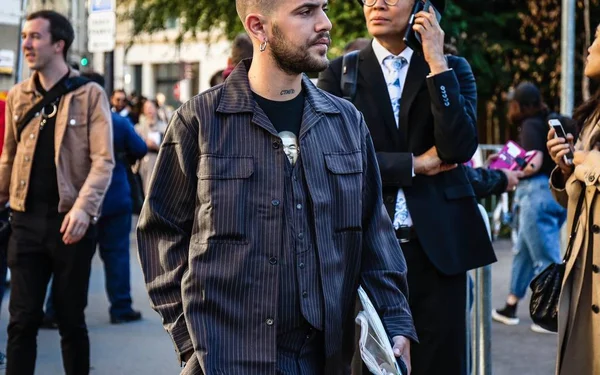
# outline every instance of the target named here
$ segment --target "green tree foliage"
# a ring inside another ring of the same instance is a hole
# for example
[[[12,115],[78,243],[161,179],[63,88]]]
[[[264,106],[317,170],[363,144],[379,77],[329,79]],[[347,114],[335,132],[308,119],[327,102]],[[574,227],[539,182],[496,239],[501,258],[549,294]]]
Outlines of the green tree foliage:
[[[473,69],[478,84],[480,141],[484,143],[499,143],[516,134],[506,123],[505,114],[506,110],[505,95],[510,87],[523,80],[528,80],[537,83],[551,108],[557,110],[560,102],[560,46],[561,0],[448,0],[448,5],[441,24],[446,34],[446,41],[457,47],[459,54],[467,58]],[[224,33],[230,38],[244,29],[236,13],[234,0],[120,0],[133,11],[123,14],[124,18],[132,20],[134,35],[153,32],[164,29],[167,20],[175,18],[180,20],[181,34],[202,31]],[[346,43],[356,38],[368,36],[365,25],[363,12],[356,0],[330,0],[329,16],[333,24],[330,57],[338,56]],[[578,0],[577,45],[578,78],[583,64],[584,37],[583,8],[584,0]],[[592,21],[600,19],[600,0],[590,0]],[[593,32],[596,26],[592,23]]]

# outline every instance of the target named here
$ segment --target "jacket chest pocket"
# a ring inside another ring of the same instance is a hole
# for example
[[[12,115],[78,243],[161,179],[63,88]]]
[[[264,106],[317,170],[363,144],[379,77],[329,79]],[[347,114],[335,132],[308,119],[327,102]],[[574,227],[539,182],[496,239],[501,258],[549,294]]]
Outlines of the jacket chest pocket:
[[[240,243],[244,244],[248,242],[248,231],[250,216],[248,190],[249,190],[250,178],[254,172],[254,161],[252,156],[201,155],[198,172],[198,191],[200,207],[198,213],[198,219],[200,232],[199,239],[201,243]]]
[[[337,232],[352,231],[358,231],[362,230],[361,226],[362,218],[362,199],[363,169],[362,154],[360,150],[342,153],[328,153],[324,154],[325,162],[328,174],[332,206],[331,205],[334,223],[334,230]]]

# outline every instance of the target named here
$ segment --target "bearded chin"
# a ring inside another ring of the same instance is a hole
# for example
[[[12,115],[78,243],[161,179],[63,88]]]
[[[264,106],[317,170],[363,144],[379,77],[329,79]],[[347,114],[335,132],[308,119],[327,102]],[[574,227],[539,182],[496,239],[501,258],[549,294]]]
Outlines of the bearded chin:
[[[271,41],[269,50],[274,60],[280,69],[288,74],[294,75],[312,72],[320,72],[328,68],[329,62],[326,56],[318,57],[311,55],[309,51],[310,45],[306,45],[299,47],[295,47],[288,41],[284,37],[279,27],[274,24],[273,31],[273,37]]]

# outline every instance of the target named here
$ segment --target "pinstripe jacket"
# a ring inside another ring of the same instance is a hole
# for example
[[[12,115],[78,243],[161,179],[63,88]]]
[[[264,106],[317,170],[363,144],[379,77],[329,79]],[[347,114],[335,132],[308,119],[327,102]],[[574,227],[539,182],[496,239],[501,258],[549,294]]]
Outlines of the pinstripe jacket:
[[[169,126],[160,150],[149,193],[139,220],[138,231],[139,255],[153,308],[160,314],[180,356],[193,350],[195,354],[184,370],[183,374],[275,374],[278,267],[268,260],[282,248],[284,227],[283,209],[271,202],[283,198],[286,156],[276,130],[254,100],[248,83],[247,62],[237,67],[225,83],[197,96],[179,108]],[[348,102],[321,91],[304,76],[302,84],[306,99],[299,141],[305,178],[312,207],[315,243],[319,260],[324,304],[324,332],[328,374],[347,374],[354,345],[354,304],[358,283],[362,284],[373,300],[390,336],[402,335],[417,340],[407,300],[406,264],[382,201],[380,176],[372,141],[361,114]]]

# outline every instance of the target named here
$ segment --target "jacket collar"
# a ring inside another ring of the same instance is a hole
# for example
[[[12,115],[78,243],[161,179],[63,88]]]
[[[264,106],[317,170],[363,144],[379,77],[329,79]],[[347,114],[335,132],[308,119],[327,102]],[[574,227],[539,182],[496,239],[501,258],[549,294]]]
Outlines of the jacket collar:
[[[221,97],[217,112],[230,114],[239,113],[251,113],[256,111],[257,105],[253,97],[248,78],[248,73],[252,60],[247,58],[242,63],[238,64],[229,77],[225,80]],[[302,85],[307,103],[311,107],[318,113],[336,114],[340,112],[330,98],[313,84],[311,80],[305,75],[302,76]]]
[[[23,88],[23,92],[30,94],[36,93],[37,91],[35,84],[35,80],[38,75],[38,71],[34,71],[30,78],[24,83]],[[78,71],[74,70],[69,67],[69,78],[79,76],[80,74]]]

